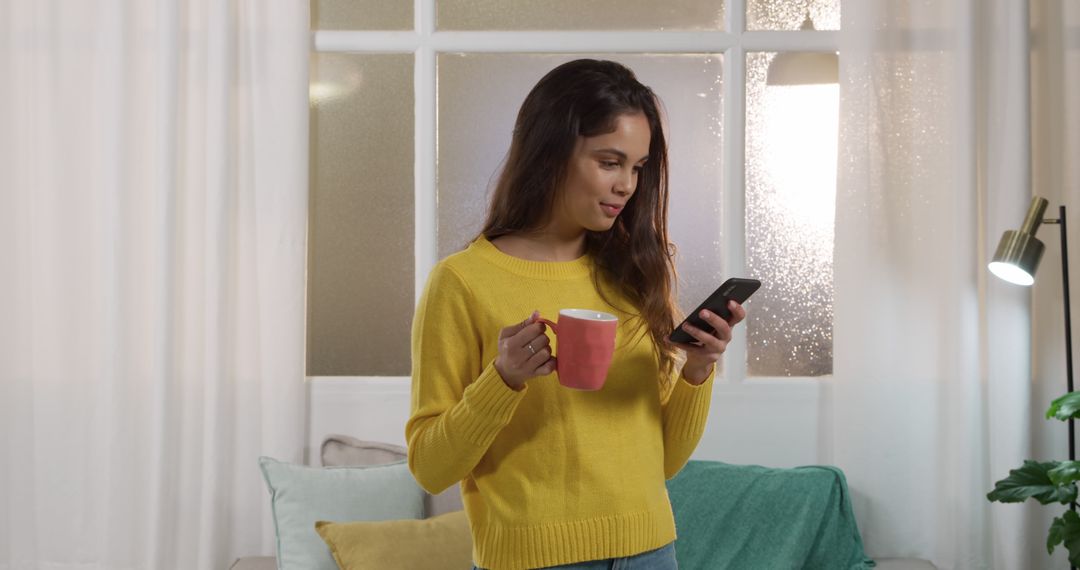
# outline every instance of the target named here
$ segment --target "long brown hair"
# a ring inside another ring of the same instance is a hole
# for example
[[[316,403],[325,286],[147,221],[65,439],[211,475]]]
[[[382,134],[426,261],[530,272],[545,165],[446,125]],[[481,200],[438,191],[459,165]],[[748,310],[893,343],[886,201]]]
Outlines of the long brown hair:
[[[537,230],[547,221],[567,174],[568,166],[578,137],[588,137],[613,132],[618,116],[642,113],[650,126],[649,158],[641,170],[634,193],[610,229],[602,232],[587,231],[586,250],[597,263],[592,280],[607,303],[614,305],[604,293],[601,280],[619,288],[634,305],[653,342],[664,379],[672,369],[676,351],[665,339],[672,332],[677,311],[673,293],[677,278],[667,228],[668,200],[667,151],[657,97],[650,88],[640,83],[631,70],[616,62],[587,59],[580,59],[560,65],[546,74],[533,88],[519,109],[509,152],[499,176],[481,234],[491,240],[507,234]]]

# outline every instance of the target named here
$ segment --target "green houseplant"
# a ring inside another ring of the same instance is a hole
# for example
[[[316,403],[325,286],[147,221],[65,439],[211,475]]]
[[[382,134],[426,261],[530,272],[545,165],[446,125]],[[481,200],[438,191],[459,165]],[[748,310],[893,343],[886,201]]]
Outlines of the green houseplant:
[[[1055,504],[1072,505],[1076,503],[1078,490],[1076,483],[1080,478],[1080,461],[1043,461],[1025,460],[1021,468],[1010,470],[1008,478],[997,481],[993,490],[986,496],[991,502],[1016,503],[1032,498],[1044,505]],[[1074,507],[1066,511],[1060,516],[1055,518],[1050,526],[1047,541],[1047,550],[1051,555],[1057,545],[1064,544],[1071,565],[1080,567],[1080,517]],[[1053,401],[1045,417],[1065,421],[1080,418],[1080,392],[1071,392]]]

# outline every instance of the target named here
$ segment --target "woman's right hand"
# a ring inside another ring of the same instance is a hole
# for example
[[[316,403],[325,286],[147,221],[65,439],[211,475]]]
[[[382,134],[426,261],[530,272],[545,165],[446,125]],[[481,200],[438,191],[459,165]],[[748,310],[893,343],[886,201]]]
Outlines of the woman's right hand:
[[[510,388],[519,391],[524,388],[525,382],[530,378],[549,374],[556,369],[556,359],[552,357],[549,346],[550,342],[545,332],[546,326],[541,322],[536,322],[539,318],[539,310],[535,312],[523,322],[503,328],[500,333],[498,346],[499,352],[493,364],[504,381]]]

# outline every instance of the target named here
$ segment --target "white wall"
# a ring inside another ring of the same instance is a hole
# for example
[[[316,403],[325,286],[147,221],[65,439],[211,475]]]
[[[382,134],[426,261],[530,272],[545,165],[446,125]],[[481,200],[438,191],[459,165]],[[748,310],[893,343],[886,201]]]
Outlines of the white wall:
[[[818,443],[820,383],[810,380],[757,380],[747,383],[717,383],[714,389],[711,413],[704,435],[693,457],[739,464],[757,464],[780,467],[814,464],[822,462]],[[364,439],[405,445],[404,427],[409,411],[409,379],[400,377],[316,377],[308,380],[308,463],[317,465],[320,442],[329,434],[342,434]]]
[[[318,463],[318,451],[323,440],[327,435],[336,434],[348,435],[360,439],[405,445],[404,426],[409,414],[410,400],[410,383],[408,378],[396,377],[314,377],[307,380],[308,407],[307,462],[314,465]]]

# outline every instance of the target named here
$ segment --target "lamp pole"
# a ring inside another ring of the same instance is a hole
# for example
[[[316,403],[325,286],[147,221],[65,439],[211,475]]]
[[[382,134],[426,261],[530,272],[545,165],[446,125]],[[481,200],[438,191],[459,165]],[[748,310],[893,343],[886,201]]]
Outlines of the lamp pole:
[[[1059,208],[1059,218],[1055,220],[1051,219],[1044,220],[1045,223],[1059,224],[1060,232],[1063,287],[1066,363],[1067,389],[1069,393],[1074,392],[1071,326],[1071,314],[1067,242],[1066,207],[1062,204]],[[1074,419],[1068,419],[1068,426],[1069,460],[1075,462],[1075,423]],[[1076,511],[1077,505],[1074,501],[1070,506],[1071,510]]]

